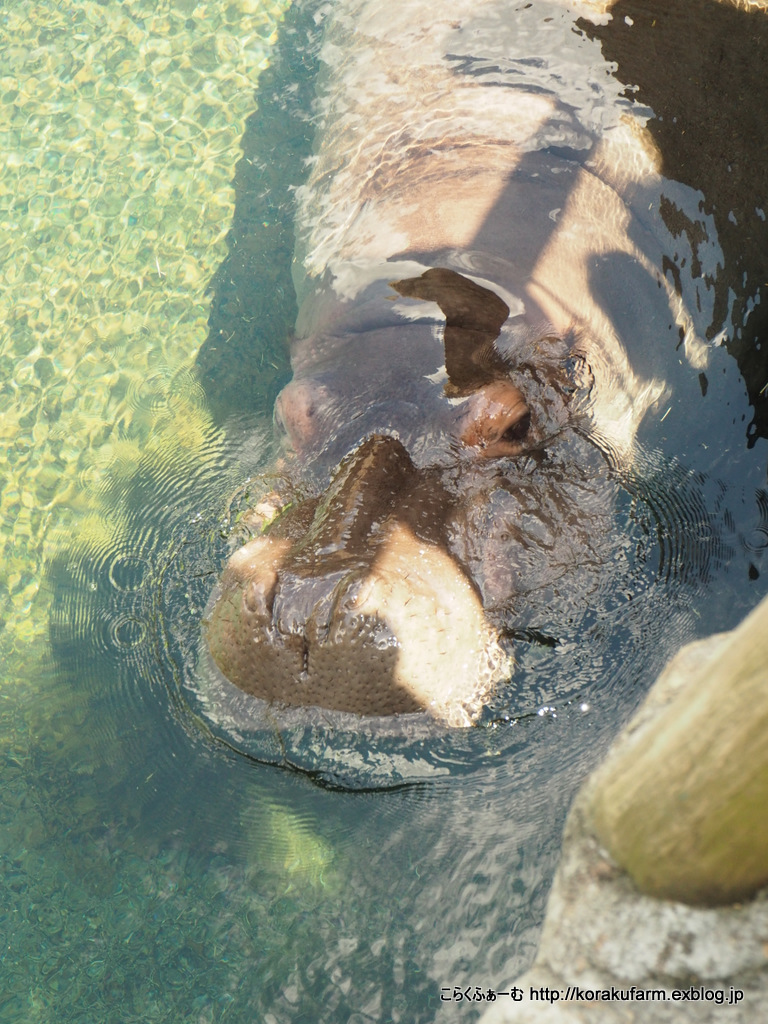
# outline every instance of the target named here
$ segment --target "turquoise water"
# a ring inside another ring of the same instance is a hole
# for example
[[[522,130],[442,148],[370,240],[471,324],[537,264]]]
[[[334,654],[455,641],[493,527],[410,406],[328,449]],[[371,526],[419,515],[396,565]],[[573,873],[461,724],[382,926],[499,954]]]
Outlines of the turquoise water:
[[[731,625],[766,592],[759,562],[764,542],[763,447],[699,454],[695,474],[668,454],[650,456],[633,479],[614,480],[618,526],[611,570],[554,648],[521,641],[515,685],[497,699],[480,727],[429,742],[350,738],[359,762],[340,774],[320,730],[294,736],[291,751],[255,748],[209,726],[194,693],[200,618],[247,494],[244,482],[269,462],[269,401],[286,373],[282,344],[294,314],[287,273],[291,233],[287,191],[312,141],[308,120],[286,110],[285,96],[309,96],[317,41],[313,6],[290,11],[245,0],[219,7],[180,0],[164,3],[8,4],[0,13],[3,167],[0,194],[4,481],[0,503],[3,549],[2,687],[0,691],[0,1022],[334,1022],[472,1020],[478,1014],[441,1001],[443,986],[505,987],[532,959],[569,800],[670,652],[694,635]],[[256,196],[247,166],[234,171],[242,142],[254,165],[271,152],[268,198]],[[729,418],[750,409],[736,379]],[[380,765],[399,764],[383,787]],[[222,427],[227,405],[241,416]],[[224,358],[221,338],[238,347]]]

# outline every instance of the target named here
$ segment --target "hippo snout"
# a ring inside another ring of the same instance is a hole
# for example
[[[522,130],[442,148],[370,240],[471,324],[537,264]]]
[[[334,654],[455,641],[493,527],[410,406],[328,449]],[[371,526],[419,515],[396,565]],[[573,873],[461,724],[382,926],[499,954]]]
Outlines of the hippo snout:
[[[444,503],[445,495],[426,492],[404,447],[395,438],[378,436],[367,439],[342,465],[327,493],[314,508],[290,510],[265,533],[236,551],[227,564],[207,617],[206,637],[211,656],[222,673],[235,685],[264,701],[293,706],[312,706],[370,716],[425,712],[450,725],[468,725],[493,687],[510,672],[507,660],[486,620],[477,590],[438,537],[418,536],[426,506]],[[435,522],[434,507],[426,518]]]

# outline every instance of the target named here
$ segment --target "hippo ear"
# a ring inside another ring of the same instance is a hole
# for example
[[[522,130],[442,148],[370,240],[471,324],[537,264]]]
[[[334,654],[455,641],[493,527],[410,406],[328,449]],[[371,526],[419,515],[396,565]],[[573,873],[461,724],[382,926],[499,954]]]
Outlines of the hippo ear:
[[[416,298],[437,303],[446,318],[444,337],[446,370],[450,381],[446,390],[454,395],[466,394],[507,373],[505,365],[495,348],[494,343],[510,311],[505,302],[492,291],[447,268],[432,268],[418,277],[391,282],[391,286],[402,296]]]

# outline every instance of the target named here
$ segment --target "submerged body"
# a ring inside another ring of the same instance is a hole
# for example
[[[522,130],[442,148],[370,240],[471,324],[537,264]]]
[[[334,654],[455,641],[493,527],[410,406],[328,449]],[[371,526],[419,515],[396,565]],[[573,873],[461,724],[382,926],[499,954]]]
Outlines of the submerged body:
[[[588,603],[610,558],[617,469],[630,465],[638,423],[670,388],[648,355],[653,337],[674,328],[691,370],[705,357],[694,315],[705,318],[708,298],[695,281],[665,278],[663,244],[646,204],[661,181],[648,140],[600,65],[595,44],[575,34],[575,13],[554,2],[550,52],[560,54],[557,75],[546,62],[515,61],[525,15],[497,2],[461,2],[443,17],[421,0],[386,8],[377,0],[346,0],[330,16],[322,55],[327,71],[320,85],[321,123],[315,160],[298,201],[295,276],[300,309],[292,355],[293,378],[278,398],[275,420],[288,441],[286,507],[264,531],[232,555],[211,604],[205,637],[215,665],[237,687],[267,702],[379,716],[424,712],[452,726],[472,723],[492,689],[511,675],[514,634],[536,624],[529,611],[546,603],[554,583]],[[633,368],[632,352],[640,353],[642,373]]]

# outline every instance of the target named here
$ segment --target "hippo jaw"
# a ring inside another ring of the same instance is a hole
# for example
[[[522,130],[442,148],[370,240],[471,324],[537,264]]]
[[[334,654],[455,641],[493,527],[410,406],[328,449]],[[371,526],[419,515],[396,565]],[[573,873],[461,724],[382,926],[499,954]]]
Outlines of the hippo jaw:
[[[211,657],[224,676],[242,690],[269,703],[325,709],[375,717],[424,712],[447,726],[470,726],[493,688],[510,674],[511,665],[485,615],[476,589],[456,562],[440,545],[418,537],[396,509],[397,497],[414,475],[407,453],[394,438],[369,438],[351,458],[307,533],[297,539],[272,533],[253,539],[230,556],[206,620],[206,640]],[[341,534],[338,544],[322,532],[330,520]]]

